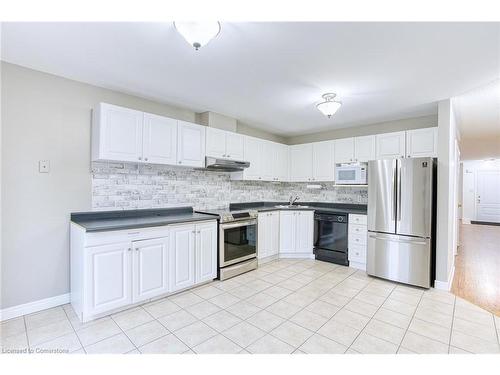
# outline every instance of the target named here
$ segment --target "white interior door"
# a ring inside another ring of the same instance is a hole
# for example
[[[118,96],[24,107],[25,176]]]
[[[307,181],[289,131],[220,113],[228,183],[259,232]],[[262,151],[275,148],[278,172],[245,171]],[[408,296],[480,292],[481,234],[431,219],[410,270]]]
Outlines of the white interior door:
[[[477,171],[476,218],[477,221],[500,223],[500,170],[479,170]]]
[[[144,116],[143,153],[143,157],[145,162],[160,164],[164,164],[175,165],[177,162],[177,120],[161,116],[145,113]]]
[[[138,302],[169,292],[168,263],[168,250],[169,242],[168,237],[154,239],[138,241],[134,241],[132,245],[133,253],[132,279],[133,289],[133,303]]]

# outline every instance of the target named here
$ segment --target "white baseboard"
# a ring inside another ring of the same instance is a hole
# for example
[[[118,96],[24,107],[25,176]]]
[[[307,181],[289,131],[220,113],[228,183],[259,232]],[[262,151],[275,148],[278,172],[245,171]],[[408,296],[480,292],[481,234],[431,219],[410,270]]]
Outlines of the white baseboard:
[[[24,304],[11,307],[0,310],[0,321],[2,321],[43,310],[61,305],[66,304],[70,302],[70,293],[65,294],[31,302]]]
[[[447,282],[440,281],[435,279],[434,288],[437,289],[449,291],[451,288],[453,281],[455,269],[455,266],[453,265]]]

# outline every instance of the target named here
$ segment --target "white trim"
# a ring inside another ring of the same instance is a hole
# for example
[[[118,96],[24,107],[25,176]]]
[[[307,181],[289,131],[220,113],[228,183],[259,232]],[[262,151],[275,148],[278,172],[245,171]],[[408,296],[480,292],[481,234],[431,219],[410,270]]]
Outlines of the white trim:
[[[435,283],[434,288],[437,289],[449,291],[451,288],[453,281],[455,269],[455,266],[453,265],[447,282],[439,281],[440,280],[435,280]]]
[[[40,300],[27,303],[7,308],[0,310],[0,321],[2,321],[43,310],[61,305],[66,304],[70,302],[70,293],[69,293],[47,298]]]

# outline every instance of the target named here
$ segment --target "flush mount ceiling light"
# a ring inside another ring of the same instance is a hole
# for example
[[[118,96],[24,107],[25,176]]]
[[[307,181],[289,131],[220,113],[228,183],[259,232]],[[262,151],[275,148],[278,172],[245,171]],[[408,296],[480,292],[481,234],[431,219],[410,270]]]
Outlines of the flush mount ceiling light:
[[[318,110],[322,112],[323,114],[329,118],[334,114],[335,114],[342,104],[342,103],[334,100],[337,94],[333,93],[327,93],[322,95],[325,101],[318,104],[317,105]]]
[[[220,22],[174,22],[174,26],[177,31],[183,36],[185,40],[197,50],[208,43],[212,39],[216,37],[219,33],[221,29]]]

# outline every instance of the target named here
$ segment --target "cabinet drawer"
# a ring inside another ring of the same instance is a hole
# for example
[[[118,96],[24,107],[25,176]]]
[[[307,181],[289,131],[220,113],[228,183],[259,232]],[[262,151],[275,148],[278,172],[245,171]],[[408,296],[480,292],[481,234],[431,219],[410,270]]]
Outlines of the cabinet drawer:
[[[90,232],[85,234],[85,247],[121,242],[133,241],[164,237],[168,237],[169,233],[169,226],[158,226],[160,227],[155,227],[121,230],[112,231]]]
[[[367,225],[367,215],[349,214],[349,223],[352,224],[356,224]]]
[[[365,225],[353,224],[349,224],[349,235],[362,235],[366,236],[367,234],[367,226]]]
[[[362,263],[366,263],[366,246],[361,245],[349,245],[348,253],[348,257],[349,261],[357,262]]]
[[[367,236],[366,232],[363,236],[363,234],[360,235],[356,234],[352,234],[350,233],[348,237],[348,242],[350,247],[351,243],[353,245],[365,245],[366,247],[367,241]]]

